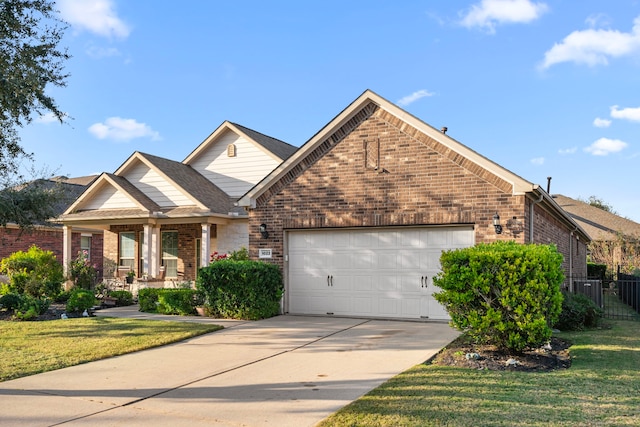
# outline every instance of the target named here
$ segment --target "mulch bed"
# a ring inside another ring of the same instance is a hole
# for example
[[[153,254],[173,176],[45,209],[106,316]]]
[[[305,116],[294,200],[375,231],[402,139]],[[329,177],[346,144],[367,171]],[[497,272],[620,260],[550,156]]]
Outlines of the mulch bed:
[[[496,347],[488,345],[477,345],[469,342],[467,338],[461,336],[440,352],[431,360],[429,364],[444,366],[450,366],[480,370],[540,372],[569,368],[572,364],[568,349],[572,345],[568,341],[554,337],[550,341],[549,346],[516,354],[511,354],[507,352],[498,350]]]
[[[65,312],[69,318],[74,318],[82,317],[82,313],[66,313],[65,306],[65,304],[52,303],[46,312],[33,319],[28,321],[41,321],[61,319],[62,314]],[[21,321],[14,318],[14,314],[13,310],[0,310],[0,321]]]

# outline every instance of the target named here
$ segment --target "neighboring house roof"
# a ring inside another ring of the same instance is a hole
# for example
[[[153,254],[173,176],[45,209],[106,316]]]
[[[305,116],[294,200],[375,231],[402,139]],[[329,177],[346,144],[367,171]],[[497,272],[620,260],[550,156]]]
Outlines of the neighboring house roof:
[[[28,183],[20,188],[24,188],[36,185],[46,189],[58,189],[60,193],[60,198],[54,206],[54,212],[56,216],[62,214],[89,186],[99,176],[95,175],[71,178],[62,176],[58,176],[47,179],[38,179]],[[48,222],[45,224],[37,224],[56,227],[60,225],[53,222]],[[18,226],[14,224],[7,224],[11,226]]]
[[[608,241],[617,239],[618,234],[629,236],[640,237],[640,224],[593,206],[587,203],[558,194],[553,196],[554,200],[584,229],[589,233],[593,240]]]

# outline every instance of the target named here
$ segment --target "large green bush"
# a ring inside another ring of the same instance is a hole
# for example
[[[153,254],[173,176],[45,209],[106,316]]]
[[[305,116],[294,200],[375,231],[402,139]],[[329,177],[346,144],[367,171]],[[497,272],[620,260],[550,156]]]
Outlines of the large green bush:
[[[443,252],[441,259],[442,271],[434,279],[434,284],[443,290],[435,294],[435,298],[447,308],[453,327],[466,332],[479,343],[492,344],[506,350],[517,351],[538,347],[550,339],[553,325],[559,317],[563,297],[559,287],[564,279],[561,267],[562,256],[553,245],[526,245],[502,241],[489,244],[481,244],[474,247]]]
[[[221,260],[212,263],[208,266],[200,270],[196,286],[203,298],[208,312],[217,317],[256,320],[276,316],[280,310],[280,302],[283,292],[282,276],[279,268],[275,265],[257,261],[243,261]]]
[[[0,273],[5,274],[9,277],[10,281],[8,289],[10,292],[23,293],[30,295],[37,298],[42,297],[48,297],[55,298],[62,290],[62,284],[64,280],[63,267],[57,260],[52,251],[45,251],[34,245],[26,251],[18,251],[3,259],[0,263]]]

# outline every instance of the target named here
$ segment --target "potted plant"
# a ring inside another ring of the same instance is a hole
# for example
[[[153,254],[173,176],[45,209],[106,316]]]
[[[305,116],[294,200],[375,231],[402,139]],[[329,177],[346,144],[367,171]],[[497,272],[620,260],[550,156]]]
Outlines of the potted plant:
[[[126,283],[131,284],[133,283],[135,276],[135,272],[132,270],[131,270],[127,273],[126,278]]]

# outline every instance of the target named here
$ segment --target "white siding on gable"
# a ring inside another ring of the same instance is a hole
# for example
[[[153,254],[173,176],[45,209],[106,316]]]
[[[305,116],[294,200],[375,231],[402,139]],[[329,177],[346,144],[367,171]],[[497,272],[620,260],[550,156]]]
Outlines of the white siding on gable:
[[[232,197],[239,197],[244,194],[280,164],[281,162],[270,155],[253,143],[231,131],[227,131],[194,161],[190,163],[192,167]],[[234,143],[236,156],[232,157],[227,156],[227,146]]]
[[[193,206],[196,204],[191,200],[185,194],[155,171],[141,162],[126,173],[125,178],[147,196],[161,207],[189,206]]]
[[[135,202],[130,199],[127,195],[119,191],[114,187],[110,185],[105,185],[89,200],[78,208],[84,210],[88,210],[126,208],[136,208],[138,207]]]

